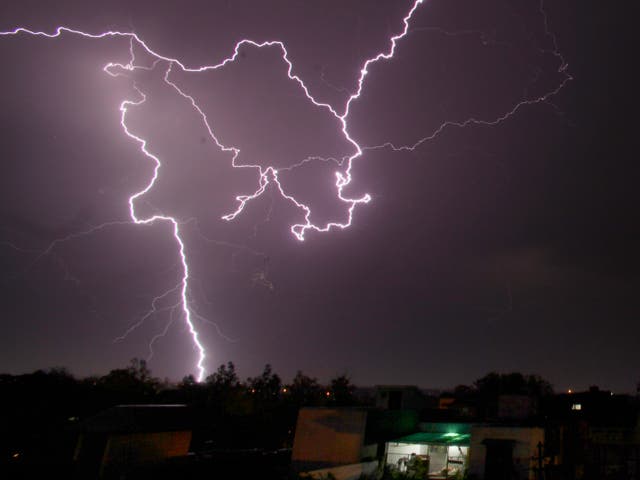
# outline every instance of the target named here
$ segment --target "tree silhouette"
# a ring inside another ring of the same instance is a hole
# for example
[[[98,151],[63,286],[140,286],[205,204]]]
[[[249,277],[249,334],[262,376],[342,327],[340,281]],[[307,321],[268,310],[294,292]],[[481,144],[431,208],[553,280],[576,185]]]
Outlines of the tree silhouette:
[[[237,389],[240,385],[239,379],[235,371],[235,366],[233,362],[229,361],[225,366],[224,364],[219,366],[216,372],[210,375],[206,379],[206,384],[219,392],[233,390]]]
[[[263,401],[268,403],[272,403],[280,398],[282,383],[280,378],[277,374],[273,373],[272,368],[270,364],[266,364],[261,375],[256,377],[251,377],[247,379],[247,387],[252,397],[253,398],[259,401]]]
[[[354,394],[355,387],[351,382],[350,378],[345,374],[334,377],[330,382],[330,397],[329,404],[337,406],[349,406],[357,404]]]
[[[158,379],[152,377],[151,372],[148,368],[145,360],[133,357],[128,368],[111,370],[108,374],[100,378],[97,383],[100,388],[104,391],[110,403],[132,403],[152,401],[161,387]]]
[[[287,387],[287,401],[297,407],[305,406],[318,405],[322,403],[323,399],[322,393],[323,389],[316,379],[305,375],[299,369],[296,375],[292,381]]]

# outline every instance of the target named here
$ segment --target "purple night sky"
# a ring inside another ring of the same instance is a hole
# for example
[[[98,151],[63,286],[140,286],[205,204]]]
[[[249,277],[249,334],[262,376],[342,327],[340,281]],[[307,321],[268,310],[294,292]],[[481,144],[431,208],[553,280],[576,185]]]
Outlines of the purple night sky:
[[[197,110],[177,90],[194,97],[219,143],[240,149],[234,164],[275,168],[283,191],[311,209],[311,223],[348,222],[348,204],[338,198],[335,182],[357,150],[342,131],[342,122],[328,109],[314,105],[297,82],[290,80],[280,47],[241,46],[236,61],[206,72],[183,71],[169,62],[156,59],[134,43],[136,65],[150,67],[132,71],[104,65],[130,62],[129,37],[93,39],[66,32],[56,39],[23,34],[0,36],[1,81],[0,148],[0,371],[12,374],[63,365],[77,375],[101,374],[127,364],[132,357],[148,358],[153,374],[177,380],[194,371],[198,355],[179,306],[183,269],[171,223],[133,224],[127,200],[151,181],[155,165],[122,130],[121,102],[147,100],[127,110],[126,125],[162,163],[156,183],[133,201],[138,218],[160,215],[177,219],[189,267],[188,304],[207,355],[204,365],[208,372],[232,360],[242,376],[257,374],[267,362],[287,381],[299,370],[322,381],[346,372],[356,384],[392,383],[441,388],[469,382],[493,370],[540,374],[560,390],[594,385],[629,392],[640,379],[640,313],[638,168],[632,146],[636,81],[630,59],[635,59],[635,2],[427,0],[416,9],[392,59],[370,64],[360,97],[349,104],[348,133],[364,152],[352,161],[352,180],[342,191],[344,198],[372,197],[368,204],[356,204],[351,227],[322,233],[307,229],[302,243],[289,231],[292,225],[305,223],[305,212],[281,194],[271,172],[266,190],[231,221],[220,218],[238,209],[237,195],[252,195],[259,187],[258,168],[233,168],[233,154],[217,146]],[[242,39],[283,42],[296,74],[314,99],[342,114],[366,60],[390,49],[390,38],[402,32],[412,1],[42,1],[5,1],[0,7],[0,32],[23,27],[52,34],[59,25],[93,34],[107,31],[134,32],[151,50],[191,68],[221,63]]]

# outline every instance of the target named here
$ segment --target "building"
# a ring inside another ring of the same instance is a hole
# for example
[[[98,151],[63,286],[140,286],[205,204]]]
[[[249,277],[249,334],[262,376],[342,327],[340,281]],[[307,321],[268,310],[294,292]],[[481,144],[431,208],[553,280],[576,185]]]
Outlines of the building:
[[[387,442],[384,459],[387,468],[412,475],[418,474],[424,478],[448,478],[467,473],[477,479],[504,480],[532,480],[536,478],[538,463],[537,459],[544,441],[545,430],[540,427],[510,424],[438,423],[420,423],[418,432]]]
[[[422,478],[449,478],[464,474],[478,480],[571,480],[640,479],[640,399],[625,395],[616,395],[593,388],[587,392],[529,397],[525,395],[504,394],[479,401],[469,394],[462,402],[456,398],[444,408],[440,402],[427,401],[422,403],[419,390],[408,386],[382,386],[376,394],[376,408],[331,408],[301,409],[293,452],[293,462],[299,466],[298,471],[326,475],[331,473],[341,480],[356,479],[369,468],[382,467]],[[474,401],[481,405],[476,414]]]
[[[480,480],[533,480],[538,478],[537,474],[539,462],[538,457],[541,453],[544,444],[545,434],[544,428],[535,426],[500,424],[478,424],[471,427],[471,440],[468,467],[469,474]]]
[[[106,410],[93,417],[88,418],[83,424],[74,456],[79,473],[84,476],[106,478],[117,477],[136,468],[157,464],[172,458],[186,456],[189,450],[192,434],[192,421],[190,409],[183,405],[121,405]]]
[[[406,435],[417,430],[418,416],[415,411],[388,410],[354,407],[328,408],[324,407],[307,407],[299,410],[292,454],[292,466],[295,471],[307,473],[319,477],[331,474],[339,480],[358,479],[362,473],[370,473],[377,468],[384,453],[386,441]]]
[[[388,469],[412,475],[419,474],[425,478],[444,478],[463,474],[467,468],[469,454],[471,425],[462,423],[420,423],[420,431],[403,437],[398,438],[386,443],[385,455],[384,460]]]
[[[615,395],[611,392],[601,390],[597,387],[592,387],[587,391],[556,395],[548,401],[544,408],[548,420],[547,425],[545,452],[549,464],[546,469],[547,477],[553,479],[636,479],[640,478],[640,403],[638,398],[627,395]]]

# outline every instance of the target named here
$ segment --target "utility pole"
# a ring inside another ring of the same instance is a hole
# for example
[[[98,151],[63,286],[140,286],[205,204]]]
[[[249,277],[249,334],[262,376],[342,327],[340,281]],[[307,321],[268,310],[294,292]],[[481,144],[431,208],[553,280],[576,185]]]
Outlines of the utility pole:
[[[539,455],[532,460],[537,460],[536,477],[537,480],[543,480],[543,444],[540,440],[537,445],[538,454]]]

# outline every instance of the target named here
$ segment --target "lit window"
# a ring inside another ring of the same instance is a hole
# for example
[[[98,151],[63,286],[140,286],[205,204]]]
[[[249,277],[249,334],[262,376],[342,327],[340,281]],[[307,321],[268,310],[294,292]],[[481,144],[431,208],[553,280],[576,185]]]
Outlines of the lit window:
[[[582,409],[582,408],[581,404],[577,403],[573,404],[572,403],[571,410],[575,410],[578,411]]]

